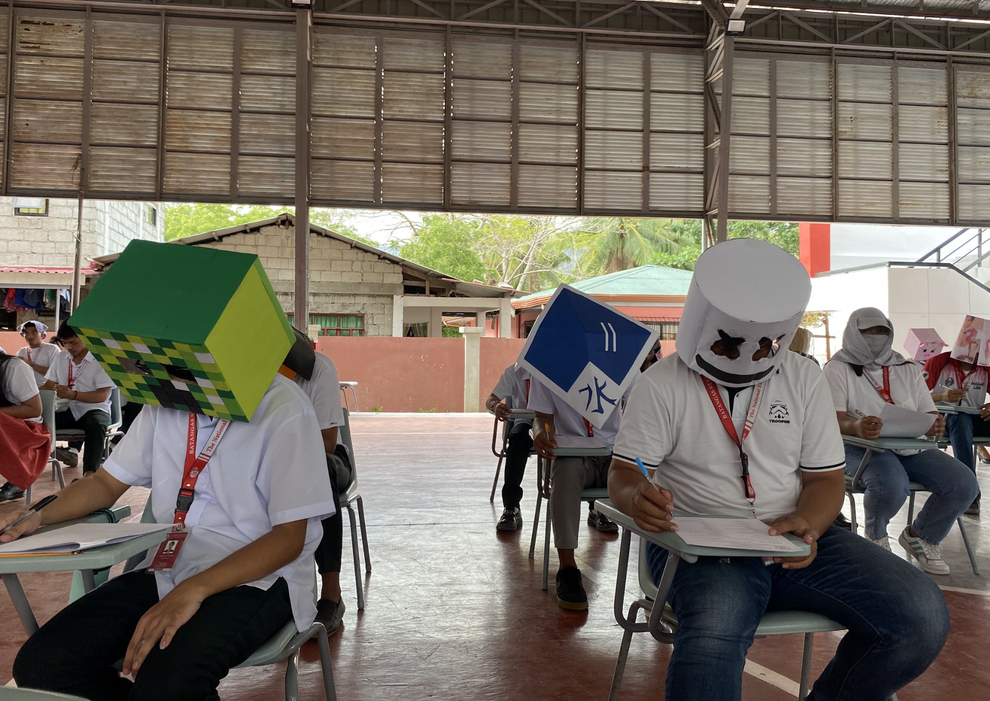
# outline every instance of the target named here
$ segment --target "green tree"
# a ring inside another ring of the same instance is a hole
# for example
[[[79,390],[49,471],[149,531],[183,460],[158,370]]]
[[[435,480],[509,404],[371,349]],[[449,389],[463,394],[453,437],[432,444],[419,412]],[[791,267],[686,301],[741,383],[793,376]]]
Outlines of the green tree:
[[[702,224],[701,220],[671,220],[670,225],[670,233],[678,241],[689,242],[675,250],[660,251],[654,254],[652,260],[654,264],[683,269],[693,270],[695,262],[702,251],[701,246]],[[730,221],[728,227],[729,238],[752,238],[770,242],[797,257],[799,253],[799,240],[798,225],[793,223],[774,222]]]
[[[417,225],[407,219],[414,228],[412,237],[404,241],[396,241],[400,256],[411,261],[461,280],[472,281],[483,281],[487,278],[485,267],[476,249],[481,233],[478,222],[462,216],[450,214],[429,214],[423,216],[421,224]]]
[[[276,217],[283,212],[294,213],[294,207],[286,208],[257,205],[189,204],[166,204],[164,210],[165,240],[170,241],[189,236]],[[351,223],[354,217],[353,213],[347,210],[329,209],[311,209],[310,214],[311,223],[323,227],[373,246],[378,245],[369,239],[359,236]]]

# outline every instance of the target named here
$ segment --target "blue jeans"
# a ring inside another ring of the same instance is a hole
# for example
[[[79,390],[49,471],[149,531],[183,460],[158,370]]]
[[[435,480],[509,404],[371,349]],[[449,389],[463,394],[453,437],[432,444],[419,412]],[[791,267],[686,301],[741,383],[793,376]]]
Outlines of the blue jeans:
[[[886,536],[888,523],[903,505],[909,494],[909,482],[921,483],[931,493],[912,525],[915,532],[930,543],[938,544],[943,540],[959,516],[973,503],[980,491],[974,472],[966,468],[964,464],[939,450],[928,450],[912,455],[902,456],[888,450],[882,453],[873,453],[861,478],[865,484],[864,505],[866,514],[865,531],[868,538],[876,540]],[[846,475],[855,476],[866,449],[846,444]]]
[[[953,451],[955,457],[975,473],[975,465],[973,452],[973,441],[974,435],[983,438],[990,437],[990,422],[984,420],[979,416],[967,414],[948,414],[947,419],[947,431]]]
[[[739,701],[745,657],[761,617],[768,610],[804,610],[824,615],[849,629],[807,698],[812,701],[882,701],[925,671],[940,652],[950,629],[947,607],[937,586],[919,569],[862,538],[832,526],[818,540],[818,555],[808,568],[785,571],[780,564],[767,566],[758,558],[701,558],[694,564],[681,562],[675,575],[669,601],[679,621],[666,676],[665,701]],[[654,581],[659,581],[668,554],[664,550],[651,544],[647,552]]]

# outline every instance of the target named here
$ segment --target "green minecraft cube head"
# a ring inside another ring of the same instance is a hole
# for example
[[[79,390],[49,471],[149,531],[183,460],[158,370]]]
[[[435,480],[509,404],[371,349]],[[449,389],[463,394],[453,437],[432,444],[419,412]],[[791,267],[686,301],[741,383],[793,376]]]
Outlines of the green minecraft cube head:
[[[294,335],[257,256],[186,245],[132,241],[95,286],[68,321],[129,401],[248,422],[293,344]]]

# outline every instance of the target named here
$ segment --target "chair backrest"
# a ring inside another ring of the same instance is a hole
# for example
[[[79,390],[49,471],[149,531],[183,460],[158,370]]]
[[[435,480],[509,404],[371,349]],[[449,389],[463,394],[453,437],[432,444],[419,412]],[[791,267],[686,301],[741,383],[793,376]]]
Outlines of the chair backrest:
[[[349,409],[343,408],[344,423],[339,429],[341,443],[346,447],[351,467],[350,475],[351,479],[346,489],[342,490],[342,495],[352,490],[357,482],[356,457],[353,447],[349,419]]]
[[[55,390],[40,390],[40,394],[42,403],[42,415],[43,423],[49,431],[51,436],[51,451],[54,451],[56,444],[55,415],[56,397]]]
[[[119,429],[122,424],[122,413],[120,395],[120,391],[118,387],[114,386],[111,391],[110,401],[111,399],[110,423],[108,427],[108,432],[113,432]]]

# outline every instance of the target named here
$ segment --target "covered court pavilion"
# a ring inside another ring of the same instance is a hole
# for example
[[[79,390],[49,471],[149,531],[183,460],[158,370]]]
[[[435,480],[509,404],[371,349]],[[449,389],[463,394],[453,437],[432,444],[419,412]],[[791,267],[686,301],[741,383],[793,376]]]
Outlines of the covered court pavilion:
[[[373,572],[365,578],[367,607],[358,614],[346,531],[341,579],[346,608],[342,630],[330,639],[338,699],[345,701],[431,700],[563,701],[606,700],[622,635],[612,612],[619,538],[582,525],[576,556],[589,593],[590,611],[578,613],[560,610],[552,593],[540,590],[542,545],[537,546],[535,562],[527,557],[535,499],[535,461],[530,462],[524,482],[523,530],[497,536],[494,527],[502,508],[487,502],[495,463],[490,451],[491,417],[475,414],[378,415],[363,413],[352,416],[354,450],[367,517]],[[952,617],[953,631],[937,662],[918,680],[897,694],[901,701],[986,698],[990,674],[983,655],[990,642],[990,581],[973,575],[957,529],[942,544],[953,575],[939,578]],[[743,699],[753,701],[789,701],[796,698],[803,638],[794,635],[756,641],[748,657]],[[658,701],[670,650],[644,634],[634,636],[620,701]],[[220,687],[221,698],[251,701],[283,699],[283,666],[233,670]],[[66,604],[70,576],[61,573],[21,577],[41,623]],[[25,638],[5,589],[0,588],[0,684],[10,679],[12,659]],[[304,647],[300,679],[301,701],[323,699],[316,644]],[[964,517],[983,572],[990,571],[990,529],[977,518]],[[816,677],[833,654],[840,635],[817,634],[811,676]],[[139,514],[147,492],[132,489],[124,498]],[[43,474],[35,488],[39,498],[55,490],[58,485]],[[634,578],[629,578],[627,598],[640,595]],[[906,522],[906,509],[892,519],[892,529]],[[990,471],[980,474],[984,490],[990,489]],[[66,469],[66,480],[78,476],[79,469]],[[0,514],[14,506],[2,504]]]

